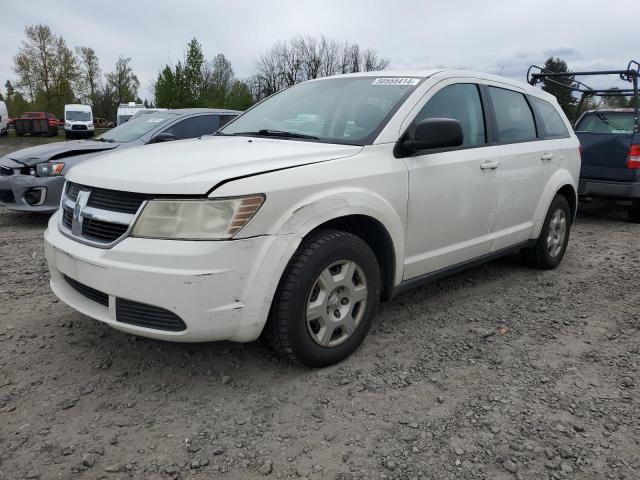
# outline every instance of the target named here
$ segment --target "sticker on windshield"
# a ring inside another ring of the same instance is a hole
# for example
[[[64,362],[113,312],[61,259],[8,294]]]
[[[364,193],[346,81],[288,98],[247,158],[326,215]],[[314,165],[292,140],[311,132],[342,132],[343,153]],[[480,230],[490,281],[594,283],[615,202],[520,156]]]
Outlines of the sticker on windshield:
[[[402,86],[407,85],[416,85],[420,82],[418,78],[402,77],[390,77],[386,78],[377,78],[370,84],[378,86],[383,85],[398,85]]]

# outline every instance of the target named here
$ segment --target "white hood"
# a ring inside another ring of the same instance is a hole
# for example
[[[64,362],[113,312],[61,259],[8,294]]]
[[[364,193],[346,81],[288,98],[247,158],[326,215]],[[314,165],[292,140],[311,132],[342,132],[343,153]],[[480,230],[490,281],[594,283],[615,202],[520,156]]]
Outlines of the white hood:
[[[233,178],[351,156],[359,152],[363,147],[281,139],[219,136],[207,136],[199,139],[169,142],[106,153],[94,160],[87,161],[71,169],[66,176],[67,180],[85,185],[117,190],[156,194],[205,194],[220,182]]]

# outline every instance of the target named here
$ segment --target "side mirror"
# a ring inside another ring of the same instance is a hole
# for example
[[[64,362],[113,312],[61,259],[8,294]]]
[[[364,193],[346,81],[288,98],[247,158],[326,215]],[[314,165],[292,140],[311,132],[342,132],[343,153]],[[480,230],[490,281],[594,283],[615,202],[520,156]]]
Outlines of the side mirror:
[[[176,140],[176,136],[173,134],[167,132],[163,132],[158,134],[151,138],[150,142],[151,144],[172,141]]]
[[[429,118],[421,121],[415,125],[413,135],[409,135],[402,143],[402,149],[407,152],[412,153],[423,150],[444,148],[460,146],[463,144],[463,133],[460,121],[449,118]]]

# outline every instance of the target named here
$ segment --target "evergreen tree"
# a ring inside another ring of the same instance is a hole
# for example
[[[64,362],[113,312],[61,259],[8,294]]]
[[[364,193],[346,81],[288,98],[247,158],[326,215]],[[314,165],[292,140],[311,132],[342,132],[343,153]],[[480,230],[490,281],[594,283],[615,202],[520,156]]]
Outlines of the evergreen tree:
[[[542,85],[542,89],[556,97],[559,104],[569,118],[572,118],[576,100],[571,91],[562,85],[558,85],[549,81],[544,81]],[[553,77],[553,81],[566,85],[570,85],[573,81],[574,77],[570,75],[570,71],[566,62],[558,57],[549,57],[546,61],[543,68],[544,72],[557,73],[567,73],[567,76]]]

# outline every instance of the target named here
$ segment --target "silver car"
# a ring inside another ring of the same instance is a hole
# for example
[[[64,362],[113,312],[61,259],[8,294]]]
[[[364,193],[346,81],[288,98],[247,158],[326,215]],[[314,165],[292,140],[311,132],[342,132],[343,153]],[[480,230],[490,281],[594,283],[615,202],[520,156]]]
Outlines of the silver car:
[[[73,166],[107,151],[181,139],[194,138],[213,133],[241,113],[235,110],[205,109],[194,108],[170,110],[153,113],[134,119],[108,131],[94,140],[84,140],[53,143],[22,149],[0,158],[0,205],[11,210],[49,213],[58,209],[64,183],[64,176]]]

